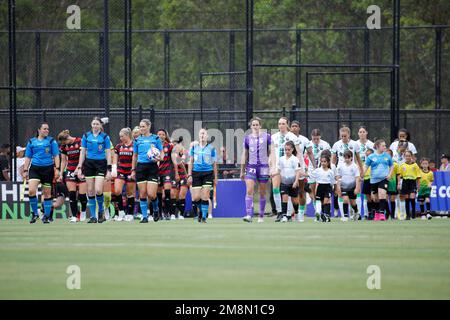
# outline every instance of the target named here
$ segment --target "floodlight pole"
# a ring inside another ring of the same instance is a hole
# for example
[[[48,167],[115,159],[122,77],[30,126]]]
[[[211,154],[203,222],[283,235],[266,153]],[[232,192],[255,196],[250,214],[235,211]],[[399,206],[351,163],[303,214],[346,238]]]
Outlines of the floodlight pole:
[[[18,131],[17,128],[17,116],[16,73],[16,41],[15,34],[16,36],[15,21],[15,6],[16,8],[15,0],[8,0],[8,33],[9,55],[9,111],[10,133],[9,142],[11,150],[11,154],[9,164],[11,169],[10,172],[11,181],[17,181],[17,171],[13,162],[16,158],[16,151]]]
[[[253,115],[253,47],[254,25],[254,0],[246,0],[246,86],[247,90],[246,109],[246,122],[249,122]]]

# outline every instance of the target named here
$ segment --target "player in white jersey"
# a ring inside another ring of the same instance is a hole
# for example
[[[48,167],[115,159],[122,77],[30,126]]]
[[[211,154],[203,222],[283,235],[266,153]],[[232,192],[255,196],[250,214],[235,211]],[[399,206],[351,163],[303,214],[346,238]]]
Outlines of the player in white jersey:
[[[332,149],[329,143],[321,139],[321,133],[319,129],[313,129],[311,133],[311,142],[310,140],[307,146],[308,164],[307,170],[308,174],[308,180],[305,189],[310,195],[311,199],[315,199],[315,192],[316,184],[313,173],[315,169],[319,167],[320,163],[320,158],[323,151]],[[317,204],[313,200],[314,205]]]
[[[279,132],[273,134],[271,138],[272,144],[271,143],[270,162],[270,175],[272,179],[272,187],[275,205],[278,214],[277,221],[281,221],[282,216],[281,213],[281,198],[280,189],[281,179],[280,175],[277,171],[278,164],[279,158],[283,156],[285,152],[284,146],[287,141],[293,141],[298,155],[300,151],[297,137],[290,131],[289,124],[289,120],[285,117],[281,117],[278,122],[278,126]],[[299,160],[302,167],[304,167],[304,162],[303,157],[299,157]]]
[[[417,150],[415,146],[411,141],[410,143],[410,134],[408,130],[404,128],[403,128],[398,131],[398,139],[393,142],[392,143],[389,148],[395,153],[398,149],[398,145],[400,141],[404,141],[408,142],[406,150],[411,151],[414,157],[414,159],[417,154]]]
[[[333,164],[337,165],[338,162],[344,162],[344,152],[349,149],[353,155],[353,160],[357,165],[362,175],[363,169],[359,153],[360,152],[359,143],[351,139],[351,132],[348,127],[344,126],[339,131],[341,139],[334,144],[332,148],[332,156],[331,160]],[[338,206],[342,216],[343,210],[343,201],[339,187],[337,185],[335,196],[337,195],[338,201]],[[335,206],[334,216],[337,216],[337,211]]]
[[[320,158],[320,167],[315,170],[313,175],[316,182],[316,187],[315,191],[316,197],[316,208],[315,212],[317,221],[321,218],[323,222],[330,222],[330,203],[331,195],[333,191],[333,187],[336,183],[334,171],[330,167],[331,163],[330,158],[322,154]],[[317,210],[320,206],[321,210]]]
[[[398,163],[399,166],[406,162],[405,161],[404,153],[408,150],[409,146],[409,142],[408,142],[404,140],[401,140],[396,143],[397,149],[393,151],[393,161]]]
[[[344,162],[340,162],[337,168],[337,183],[341,192],[344,201],[343,206],[343,210],[344,216],[340,218],[343,222],[348,221],[349,213],[349,201],[354,211],[353,220],[358,220],[358,208],[356,204],[356,195],[359,194],[361,187],[361,182],[360,173],[357,165],[354,163],[352,158],[353,156],[351,151],[348,150],[344,152]]]
[[[360,126],[358,132],[359,140],[357,141],[359,145],[360,149],[360,150],[359,154],[362,165],[364,165],[366,160],[366,153],[367,149],[369,149],[373,150],[374,144],[371,140],[368,139],[368,131],[366,127],[364,126]],[[361,194],[357,194],[357,198],[356,202],[358,207],[358,211],[361,215],[362,211],[363,207],[366,214],[368,211],[368,201],[373,201],[370,199],[366,199],[368,198],[363,195],[365,194],[359,193]],[[363,183],[363,179],[361,179],[361,184]]]
[[[294,143],[291,141],[285,142],[285,155],[281,157],[278,162],[277,170],[281,177],[281,184],[282,206],[282,217],[281,222],[287,222],[288,220],[287,216],[288,203],[290,197],[296,212],[299,206],[298,197],[298,189],[300,177],[304,176],[304,172],[297,157]]]
[[[302,155],[305,159],[306,155],[305,154],[307,150],[308,146],[310,142],[308,138],[300,134],[300,123],[294,119],[291,124],[291,132],[295,134],[298,139],[299,143],[299,147]],[[305,214],[307,200],[306,197],[305,186],[308,180],[304,179],[299,181],[299,209],[297,219],[299,222],[303,222],[304,212]]]

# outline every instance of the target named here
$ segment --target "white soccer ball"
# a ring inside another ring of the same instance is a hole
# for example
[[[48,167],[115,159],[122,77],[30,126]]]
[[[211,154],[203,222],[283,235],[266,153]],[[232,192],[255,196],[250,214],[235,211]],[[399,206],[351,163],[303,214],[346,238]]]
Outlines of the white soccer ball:
[[[160,150],[157,148],[152,146],[147,153],[148,159],[153,160],[154,160],[160,156]]]

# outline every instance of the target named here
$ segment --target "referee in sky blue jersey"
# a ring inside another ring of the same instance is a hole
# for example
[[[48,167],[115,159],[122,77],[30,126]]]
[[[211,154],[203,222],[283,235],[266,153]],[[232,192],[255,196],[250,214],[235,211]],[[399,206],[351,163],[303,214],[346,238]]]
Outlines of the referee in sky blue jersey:
[[[206,129],[201,129],[199,132],[199,141],[192,144],[190,151],[190,159],[188,171],[188,183],[192,185],[191,189],[193,206],[194,205],[201,210],[201,216],[199,212],[198,221],[201,222],[206,223],[206,218],[208,214],[210,191],[217,182],[217,157],[216,150],[208,141],[208,134]]]
[[[148,119],[142,119],[140,122],[140,131],[141,135],[136,138],[133,145],[134,152],[133,154],[131,178],[136,180],[139,189],[140,205],[143,219],[139,223],[148,223],[148,199],[151,199],[153,210],[153,218],[155,222],[159,220],[160,216],[158,205],[157,191],[158,187],[158,166],[157,162],[164,157],[164,154],[161,141],[157,135],[150,133],[151,123]]]
[[[51,211],[52,205],[51,189],[56,167],[56,173],[59,177],[60,163],[58,143],[51,137],[49,137],[49,124],[43,123],[39,126],[37,136],[31,139],[28,143],[26,147],[24,169],[24,180],[28,179],[29,189],[29,197],[32,213],[32,217],[29,223],[35,223],[38,216],[38,199],[36,194],[39,184],[42,184],[42,191],[44,195],[44,212],[43,223],[50,223],[49,219]]]
[[[109,136],[103,132],[103,123],[100,118],[96,117],[91,122],[92,130],[83,135],[81,145],[81,150],[79,162],[77,169],[77,173],[79,177],[85,176],[87,184],[88,201],[88,205],[90,213],[90,219],[87,223],[102,223],[106,221],[104,213],[104,198],[103,194],[104,180],[110,181],[111,177],[111,142]],[[96,216],[96,209],[98,203],[98,220]]]

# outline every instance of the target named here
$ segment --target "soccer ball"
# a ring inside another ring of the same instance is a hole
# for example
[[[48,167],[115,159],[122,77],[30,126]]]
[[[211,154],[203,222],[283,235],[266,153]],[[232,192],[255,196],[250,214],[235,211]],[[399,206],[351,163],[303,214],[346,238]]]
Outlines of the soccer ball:
[[[160,156],[160,150],[157,148],[153,146],[152,146],[147,153],[148,159],[154,161],[155,159],[156,158]]]

